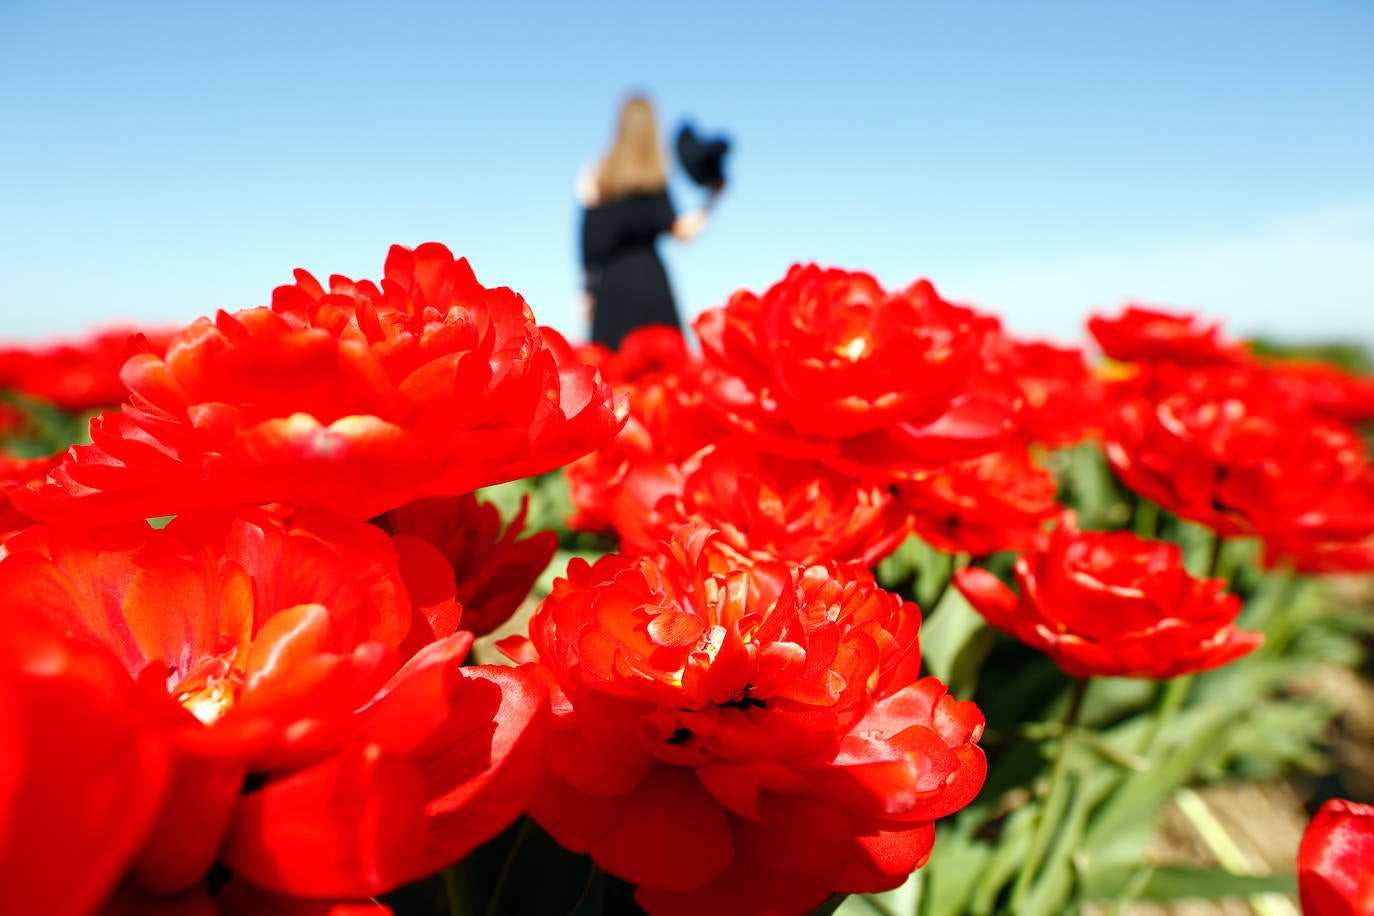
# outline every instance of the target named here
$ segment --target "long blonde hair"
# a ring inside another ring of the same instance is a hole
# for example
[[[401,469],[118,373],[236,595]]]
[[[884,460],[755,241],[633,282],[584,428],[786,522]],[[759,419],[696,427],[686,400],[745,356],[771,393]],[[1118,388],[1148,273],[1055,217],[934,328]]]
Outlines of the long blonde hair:
[[[645,96],[635,95],[626,99],[621,109],[615,141],[597,169],[595,180],[598,202],[606,203],[634,193],[655,192],[663,189],[666,184],[663,156],[658,137],[655,117],[652,105]]]

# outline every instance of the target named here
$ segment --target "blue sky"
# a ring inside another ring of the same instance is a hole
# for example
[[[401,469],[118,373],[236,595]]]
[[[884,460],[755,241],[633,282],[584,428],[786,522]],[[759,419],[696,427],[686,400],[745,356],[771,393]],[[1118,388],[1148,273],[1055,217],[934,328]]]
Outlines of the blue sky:
[[[765,288],[798,259],[869,270],[894,287],[927,275],[946,296],[998,312],[1017,333],[1075,339],[1087,313],[1133,300],[1205,310],[1238,332],[1374,342],[1374,6],[1364,0],[1318,3],[868,3],[593,3],[79,3],[0,0],[0,337],[31,339],[71,334],[122,317],[159,322],[262,304],[294,268],[376,278],[389,244],[438,240],[470,258],[481,281],[523,291],[540,320],[578,338],[574,177],[608,143],[615,110],[626,89],[646,88],[657,102],[665,136],[682,116],[734,136],[730,186],[708,231],[690,247],[663,245],[685,315],[722,302],[734,288]],[[694,205],[699,195],[678,180],[673,189],[679,209]]]

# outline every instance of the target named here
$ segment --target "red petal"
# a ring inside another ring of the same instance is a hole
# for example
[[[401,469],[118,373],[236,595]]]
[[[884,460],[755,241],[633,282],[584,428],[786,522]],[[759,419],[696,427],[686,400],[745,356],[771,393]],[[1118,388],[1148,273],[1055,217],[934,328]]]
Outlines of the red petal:
[[[628,817],[611,832],[594,843],[591,850],[594,861],[605,870],[641,886],[670,890],[686,890],[702,885],[726,868],[736,855],[729,817],[702,787],[690,769],[660,765],[643,780],[633,795],[633,806]]]
[[[182,751],[160,817],[133,867],[136,879],[142,887],[160,894],[169,894],[190,888],[202,879],[216,860],[224,833],[243,786],[244,771],[240,762],[210,759]]]
[[[1005,622],[1014,616],[1017,604],[1016,595],[992,573],[982,568],[966,567],[955,572],[954,582],[976,611],[992,624],[1002,629],[1007,629]]]
[[[159,811],[167,781],[169,750],[164,733],[149,727],[139,710],[142,702],[124,670],[107,651],[83,641],[67,640],[10,607],[0,639],[0,742],[6,762],[0,773],[0,892],[6,912],[63,916],[89,913],[111,892],[143,842]]]
[[[427,838],[424,785],[409,758],[384,753],[372,744],[292,774],[242,798],[225,839],[221,861],[239,877],[263,888],[289,894],[318,897],[360,897],[386,892],[412,877]]]
[[[479,666],[460,669],[449,700],[456,714],[414,755],[429,790],[429,844],[417,879],[456,861],[512,823],[527,806],[541,779],[550,719],[548,693],[534,676],[522,670],[498,666]]]
[[[846,893],[876,893],[894,888],[902,884],[909,874],[928,860],[935,842],[935,831],[933,823],[924,823],[905,831],[881,831],[875,834],[856,838],[862,854],[850,859],[847,870],[834,889]]]

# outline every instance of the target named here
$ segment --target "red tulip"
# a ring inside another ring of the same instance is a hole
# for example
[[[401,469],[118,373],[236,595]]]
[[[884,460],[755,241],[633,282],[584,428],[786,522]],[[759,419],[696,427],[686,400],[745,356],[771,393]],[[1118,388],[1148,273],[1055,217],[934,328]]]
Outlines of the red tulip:
[[[1083,351],[1077,347],[1066,348],[1039,341],[1019,341],[1003,335],[995,335],[990,340],[984,359],[994,364],[1018,386],[1024,399],[1024,408],[1020,417],[1019,438],[1026,442],[1053,447],[1069,445],[1099,433],[1104,419],[1103,402],[1105,395],[1103,384],[1089,369]]]
[[[896,549],[910,530],[908,517],[886,487],[865,485],[811,460],[788,458],[759,452],[741,437],[729,437],[705,448],[674,469],[676,484],[648,493],[653,502],[642,506],[623,501],[615,507],[612,521],[621,536],[622,550],[631,553],[654,553],[683,526],[697,522],[718,530],[709,547],[738,565],[778,559],[805,566],[831,562],[856,562],[869,567]]]
[[[11,497],[14,492],[23,489],[31,483],[38,483],[63,460],[61,454],[45,457],[22,459],[0,453],[0,542],[4,541],[8,536],[32,524],[33,520],[14,506]]]
[[[934,840],[933,821],[967,805],[983,784],[982,716],[972,704],[955,701],[935,678],[920,679],[917,608],[877,588],[865,571],[829,566],[777,566],[761,577],[738,569],[720,575],[709,568],[709,529],[694,527],[682,531],[663,557],[605,557],[592,566],[575,561],[531,620],[530,638],[502,644],[514,657],[537,661],[556,690],[556,716],[543,783],[530,814],[565,847],[590,854],[597,865],[638,885],[637,900],[657,914],[805,912],[833,892],[872,892],[896,886],[928,857]]]
[[[1107,676],[1164,679],[1221,666],[1257,648],[1264,641],[1261,634],[1235,630],[1232,626],[1241,609],[1241,599],[1224,592],[1224,579],[1195,579],[1183,569],[1181,551],[1173,544],[1143,540],[1127,532],[1078,532],[1071,514],[1065,516],[1042,548],[1019,556],[1015,568],[1019,597],[985,569],[969,568],[957,570],[954,581],[972,605],[991,625],[1046,653],[1066,673],[1075,677]]]
[[[465,262],[432,242],[414,250],[392,247],[381,286],[332,277],[329,292],[302,270],[295,285],[277,289],[271,306],[198,320],[175,335],[163,359],[149,352],[128,360],[121,374],[133,395],[121,414],[104,414],[91,424],[92,445],[76,448],[44,487],[24,496],[26,509],[49,519],[131,519],[229,504],[277,502],[324,507],[362,519],[425,496],[452,495],[559,467],[609,439],[624,419],[594,368],[572,361],[571,349],[554,332],[538,329],[524,299],[507,289],[485,289]]]
[[[1304,916],[1368,916],[1374,912],[1374,806],[1332,798],[1320,808],[1307,827],[1298,850],[1298,874],[1299,892]]]
[[[983,371],[981,355],[986,337],[998,331],[995,320],[942,300],[926,280],[898,293],[886,293],[869,274],[794,265],[787,277],[760,296],[742,291],[732,296],[726,306],[707,311],[694,324],[708,364],[703,392],[711,407],[732,426],[756,438],[762,448],[788,456],[813,458],[858,478],[884,481],[911,478],[949,461],[979,455],[996,449],[1012,434],[1021,397],[1010,384]]]
[[[159,726],[158,685],[147,678],[134,682],[111,654],[99,646],[67,639],[62,632],[25,608],[7,602],[4,627],[0,629],[0,782],[0,912],[76,916],[93,912],[114,890],[153,828],[168,790],[172,765],[171,739]]]
[[[924,478],[898,486],[899,503],[912,513],[915,530],[925,540],[942,551],[980,556],[1003,550],[1023,551],[1033,548],[1043,537],[1042,523],[1062,510],[1056,500],[1056,482],[1050,473],[1033,462],[1024,446],[949,465]]]
[[[45,345],[12,347],[0,350],[0,389],[10,389],[73,412],[116,406],[128,398],[128,390],[120,375],[121,367],[128,358],[139,353],[163,354],[173,334],[173,329],[110,328],[82,340]]]
[[[683,475],[679,465],[698,450],[720,438],[725,431],[703,406],[700,388],[701,362],[687,354],[679,333],[663,328],[646,328],[630,333],[610,366],[616,391],[627,395],[630,417],[615,439],[591,454],[570,464],[566,472],[573,512],[568,525],[577,530],[617,530],[629,541],[652,540],[643,506],[654,506],[663,496],[680,490]]]
[[[678,328],[658,325],[636,328],[624,336],[618,350],[608,353],[599,367],[606,382],[617,388],[680,374],[697,360],[689,351],[684,335]]]
[[[1361,438],[1346,425],[1311,414],[1307,403],[1290,395],[1257,365],[1239,365],[1196,370],[1162,365],[1148,380],[1120,388],[1119,405],[1108,423],[1104,445],[1113,468],[1128,487],[1178,515],[1207,525],[1222,534],[1257,534],[1288,539],[1298,534],[1318,540],[1356,541],[1374,532],[1374,479]]]
[[[334,902],[365,899],[436,871],[499,832],[517,816],[537,781],[547,715],[546,692],[532,678],[510,668],[461,668],[473,636],[451,629],[461,613],[432,577],[448,564],[417,538],[391,539],[377,527],[322,513],[245,511],[180,517],[160,532],[140,523],[83,533],[32,527],[11,539],[0,562],[0,586],[10,614],[39,618],[66,633],[69,651],[100,652],[127,692],[148,687],[158,695],[157,715],[129,726],[117,717],[111,725],[133,733],[126,741],[165,742],[171,749],[164,775],[127,768],[116,772],[118,794],[155,799],[152,819],[137,843],[119,845],[120,898],[132,910],[149,907],[128,901],[209,899],[208,875],[223,866],[235,877],[224,893],[249,894]],[[35,718],[25,737],[41,736],[94,701],[75,698],[49,708],[50,722]],[[77,844],[103,828],[98,817],[61,819]],[[41,773],[24,779],[19,794],[26,795]]]
[[[1246,357],[1243,346],[1228,339],[1223,335],[1219,323],[1207,321],[1195,315],[1171,312],[1131,305],[1114,317],[1094,314],[1086,324],[1108,357],[1125,362],[1166,362],[1195,366],[1234,363]]]
[[[1330,363],[1293,360],[1277,360],[1266,364],[1266,368],[1278,386],[1290,392],[1292,396],[1305,402],[1313,412],[1321,416],[1352,424],[1364,423],[1374,419],[1374,376],[1352,374]]]
[[[524,530],[528,501],[506,526],[496,506],[470,495],[420,500],[387,512],[377,521],[395,537],[415,537],[435,547],[451,567],[452,577],[443,577],[445,591],[456,589],[455,598],[463,613],[458,628],[483,636],[505,623],[522,604],[559,547],[556,533],[548,529],[529,533]]]

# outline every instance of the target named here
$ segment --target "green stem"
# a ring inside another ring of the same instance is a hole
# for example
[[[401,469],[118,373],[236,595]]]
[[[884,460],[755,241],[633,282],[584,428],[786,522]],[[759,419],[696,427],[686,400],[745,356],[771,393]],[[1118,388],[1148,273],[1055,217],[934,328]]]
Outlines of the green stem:
[[[948,555],[948,564],[941,569],[942,578],[938,587],[932,595],[928,596],[928,604],[921,604],[922,611],[926,614],[933,613],[944,598],[952,584],[955,571],[969,565],[970,556],[965,553]]]
[[[1077,680],[1062,722],[1062,729],[1050,779],[1050,784],[1044,799],[1040,818],[1036,826],[1029,851],[1023,861],[1012,890],[1011,912],[1019,911],[1037,873],[1046,850],[1062,818],[1067,801],[1067,782],[1068,764],[1076,723],[1091,679]]]
[[[1268,635],[1282,619],[1295,593],[1298,577],[1290,563],[1285,562],[1267,574],[1256,592],[1246,604],[1237,625],[1245,629],[1263,631]],[[1265,645],[1263,652],[1272,653],[1272,645]]]
[[[1149,728],[1137,750],[1138,755],[1152,760],[1164,731],[1185,703],[1195,676],[1190,674],[1174,677],[1165,683],[1162,693],[1162,697]]]
[[[441,870],[445,886],[449,916],[469,916],[467,909],[468,890],[466,876],[462,874],[463,862],[458,862]]]
[[[1234,578],[1240,562],[1240,554],[1245,548],[1246,542],[1240,538],[1221,539],[1214,561],[1211,576],[1215,578],[1221,578],[1226,581],[1228,590],[1234,591]]]
[[[538,829],[533,819],[526,816],[523,820],[509,852],[506,857],[491,894],[488,912],[499,912],[498,904],[502,903],[508,884],[512,881],[515,871],[515,864]],[[448,885],[448,868],[445,872],[446,884],[449,888],[450,916],[462,916],[462,914],[454,909],[452,885]]]
[[[1156,539],[1158,529],[1159,509],[1158,505],[1145,497],[1139,497],[1135,509],[1133,529],[1136,536],[1145,539]]]
[[[918,605],[926,615],[933,612],[949,586],[952,578],[955,559],[953,555],[927,546],[927,551],[918,574],[915,590]]]
[[[1222,558],[1225,548],[1226,542],[1219,532],[1214,532],[1212,540],[1210,560],[1207,567],[1207,578],[1217,578],[1222,564]]]
[[[1147,885],[1155,870],[1156,866],[1152,864],[1143,864],[1134,870],[1122,889],[1118,897],[1112,901],[1107,916],[1121,916],[1125,908],[1138,897]]]

